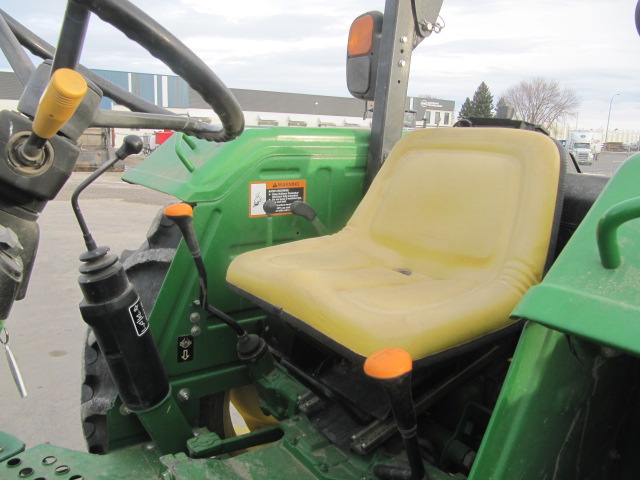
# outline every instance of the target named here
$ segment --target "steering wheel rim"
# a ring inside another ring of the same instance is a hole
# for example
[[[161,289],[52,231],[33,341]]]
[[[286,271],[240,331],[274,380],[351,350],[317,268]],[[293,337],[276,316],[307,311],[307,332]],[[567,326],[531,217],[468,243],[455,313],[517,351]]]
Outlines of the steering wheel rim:
[[[127,128],[169,128],[211,141],[226,142],[238,137],[244,131],[244,116],[240,106],[232,93],[213,71],[177,38],[140,9],[126,0],[68,0],[78,8],[84,8],[110,24],[147,50],[152,55],[160,60],[179,76],[207,102],[220,119],[222,127],[200,122],[192,118],[180,116],[148,102],[133,94],[124,90],[78,64],[75,68],[94,82],[107,93],[117,90],[116,100],[134,110],[136,118],[127,117]],[[20,43],[34,54],[43,58],[53,58],[55,49],[10,17],[5,12],[1,12]],[[100,115],[95,116],[97,126],[108,126],[98,120]],[[183,118],[185,122],[178,127],[175,120]],[[129,112],[119,112],[123,118]]]
[[[70,0],[89,9],[104,21],[112,25],[164,63],[176,74],[185,80],[189,86],[198,92],[220,118],[223,129],[220,133],[212,133],[212,140],[222,142],[232,140],[244,131],[244,117],[241,107],[231,92],[209,67],[177,38],[143,11],[126,0]]]

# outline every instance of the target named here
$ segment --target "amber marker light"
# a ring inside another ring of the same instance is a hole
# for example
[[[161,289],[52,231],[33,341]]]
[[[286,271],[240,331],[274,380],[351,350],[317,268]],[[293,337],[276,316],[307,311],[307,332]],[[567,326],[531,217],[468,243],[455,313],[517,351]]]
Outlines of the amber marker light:
[[[354,20],[350,28],[348,43],[348,56],[356,56],[368,54],[371,52],[373,44],[373,37],[374,21],[372,15],[366,14]]]

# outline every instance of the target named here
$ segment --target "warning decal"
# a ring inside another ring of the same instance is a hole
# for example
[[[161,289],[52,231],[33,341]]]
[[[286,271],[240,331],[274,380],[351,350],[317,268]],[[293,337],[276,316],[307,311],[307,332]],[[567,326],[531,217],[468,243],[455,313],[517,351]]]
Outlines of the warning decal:
[[[180,363],[186,362],[193,361],[194,357],[194,337],[191,335],[184,335],[178,337],[177,342],[177,362]]]
[[[291,214],[291,204],[296,200],[305,201],[306,180],[284,180],[282,181],[251,182],[250,187],[250,217],[258,217],[267,215],[262,207],[266,201],[273,200],[276,205],[276,210],[275,215]]]

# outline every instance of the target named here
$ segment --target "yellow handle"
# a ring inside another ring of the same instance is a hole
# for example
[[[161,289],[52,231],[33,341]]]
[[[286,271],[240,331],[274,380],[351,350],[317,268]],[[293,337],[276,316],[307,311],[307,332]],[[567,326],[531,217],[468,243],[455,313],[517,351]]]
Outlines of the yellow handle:
[[[40,137],[46,139],[53,137],[68,120],[72,117],[87,91],[87,85],[83,76],[71,69],[62,68],[55,71],[41,99],[33,124],[33,132]]]

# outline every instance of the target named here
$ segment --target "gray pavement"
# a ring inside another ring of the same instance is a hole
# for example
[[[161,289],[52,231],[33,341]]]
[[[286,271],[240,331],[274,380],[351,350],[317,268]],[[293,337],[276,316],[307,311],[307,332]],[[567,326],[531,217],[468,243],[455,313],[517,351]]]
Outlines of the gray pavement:
[[[597,155],[597,160],[591,165],[580,165],[581,170],[586,173],[601,175],[609,177],[612,176],[622,163],[630,156],[638,152],[633,151],[631,152],[602,152]]]
[[[76,282],[79,263],[78,256],[84,249],[82,238],[68,200],[73,187],[89,174],[75,172],[57,199],[48,204],[39,221],[41,232],[40,246],[26,298],[15,304],[6,325],[10,335],[11,347],[17,359],[29,394],[24,400],[19,397],[4,359],[4,355],[0,356],[0,429],[17,436],[31,446],[46,442],[85,451],[80,418],[81,353],[86,328],[77,308],[82,295]],[[149,224],[160,207],[174,201],[172,197],[122,182],[118,173],[107,173],[85,191],[80,203],[89,226],[98,244],[110,246],[112,251],[119,254],[123,249],[135,249],[142,243]]]

